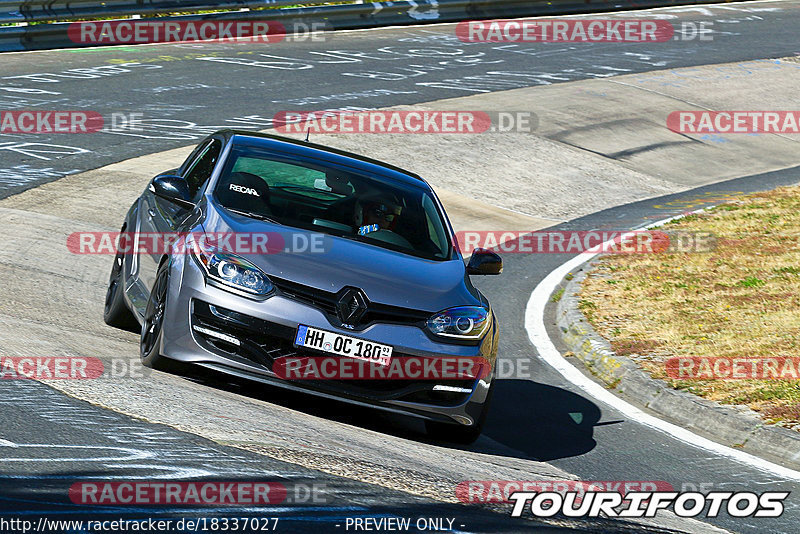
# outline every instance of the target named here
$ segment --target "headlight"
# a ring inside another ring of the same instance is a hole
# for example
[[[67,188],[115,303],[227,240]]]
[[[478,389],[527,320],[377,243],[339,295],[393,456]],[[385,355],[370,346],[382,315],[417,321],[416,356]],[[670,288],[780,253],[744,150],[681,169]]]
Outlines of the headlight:
[[[266,296],[275,288],[267,275],[251,262],[235,254],[220,252],[208,247],[204,248],[197,246],[189,246],[192,256],[204,270],[207,277],[214,281],[256,296]]]
[[[463,306],[445,310],[435,315],[428,320],[427,327],[434,335],[462,339],[478,339],[485,333],[491,322],[490,312],[485,308],[477,306]]]

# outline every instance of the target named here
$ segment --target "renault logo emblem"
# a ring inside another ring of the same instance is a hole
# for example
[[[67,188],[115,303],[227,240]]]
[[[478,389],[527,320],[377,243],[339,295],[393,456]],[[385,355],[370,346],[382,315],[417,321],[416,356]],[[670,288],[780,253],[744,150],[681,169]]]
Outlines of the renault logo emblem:
[[[347,288],[341,292],[336,305],[337,316],[342,323],[347,326],[355,326],[359,322],[366,312],[368,302],[366,296],[360,289],[352,288]]]

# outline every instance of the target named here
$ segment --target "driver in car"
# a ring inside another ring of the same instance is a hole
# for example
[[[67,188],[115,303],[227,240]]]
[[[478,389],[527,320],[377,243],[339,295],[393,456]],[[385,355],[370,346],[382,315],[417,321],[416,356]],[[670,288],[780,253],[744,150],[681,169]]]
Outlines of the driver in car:
[[[395,228],[402,213],[402,205],[395,199],[376,196],[361,197],[356,205],[355,221],[358,235],[367,235],[371,238],[401,246],[407,248],[411,248],[411,244],[402,236],[395,232]]]
[[[393,230],[398,218],[402,212],[402,207],[392,204],[379,202],[368,205],[364,213],[364,221],[366,225],[376,225],[385,230]]]
[[[355,217],[359,235],[363,235],[381,230],[393,231],[402,212],[402,208],[398,203],[393,200],[374,197],[360,198],[356,205],[356,210]]]

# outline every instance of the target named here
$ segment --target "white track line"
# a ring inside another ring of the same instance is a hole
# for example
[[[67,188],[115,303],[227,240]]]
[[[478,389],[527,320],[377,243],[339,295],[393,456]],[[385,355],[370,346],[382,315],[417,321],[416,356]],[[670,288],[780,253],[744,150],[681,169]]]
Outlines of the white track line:
[[[551,341],[545,327],[544,318],[544,311],[551,294],[566,275],[598,255],[579,254],[554,270],[539,283],[532,293],[525,309],[525,328],[531,342],[537,350],[541,359],[556,370],[567,380],[595,399],[610,406],[632,420],[696,447],[730,459],[753,468],[796,481],[800,481],[800,471],[787,468],[739,450],[725,446],[698,435],[686,429],[648,414],[618,397],[602,386],[586,376],[564,358]],[[647,226],[651,228],[683,216],[679,215]],[[612,240],[598,248],[610,245]]]

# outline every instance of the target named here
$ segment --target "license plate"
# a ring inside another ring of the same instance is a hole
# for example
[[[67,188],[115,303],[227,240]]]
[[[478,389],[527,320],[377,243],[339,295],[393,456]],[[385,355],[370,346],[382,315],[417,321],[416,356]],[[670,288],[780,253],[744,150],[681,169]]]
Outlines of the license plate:
[[[338,355],[367,361],[381,365],[389,365],[391,358],[393,347],[336,333],[301,325],[298,329],[295,341],[295,345]]]

